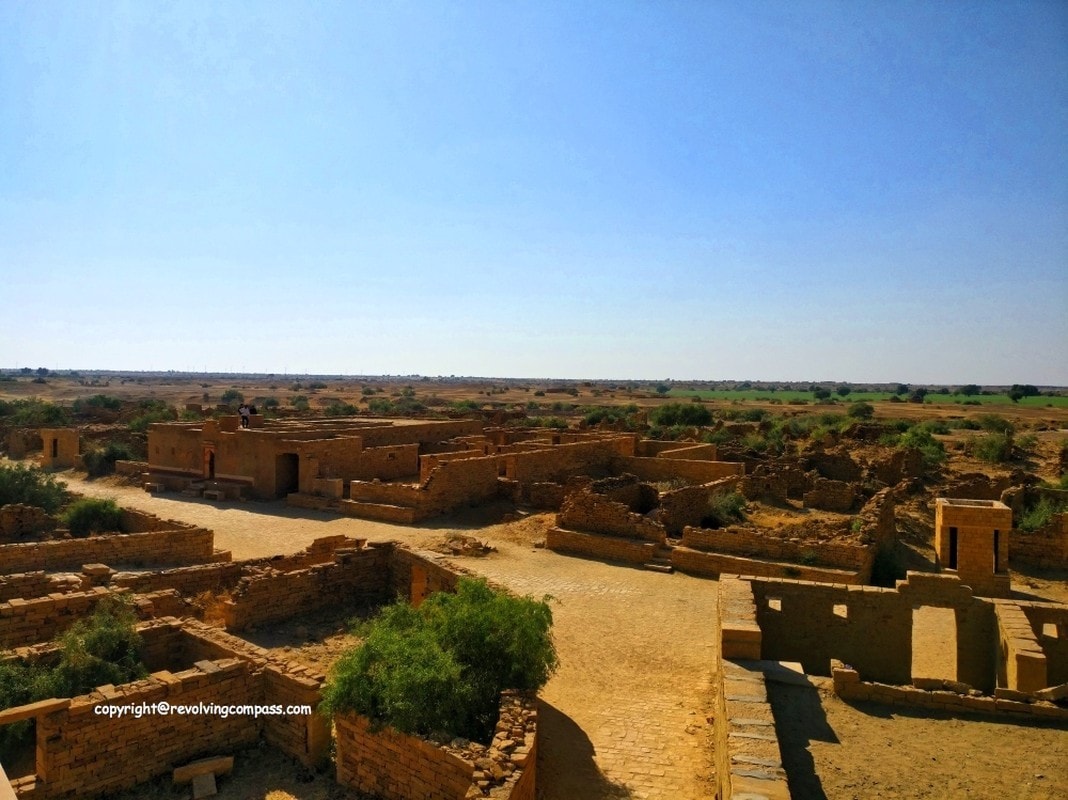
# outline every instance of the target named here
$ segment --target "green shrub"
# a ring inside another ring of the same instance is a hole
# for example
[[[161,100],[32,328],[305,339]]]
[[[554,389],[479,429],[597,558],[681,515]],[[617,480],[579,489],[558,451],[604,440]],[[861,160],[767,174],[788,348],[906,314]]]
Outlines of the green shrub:
[[[359,409],[352,404],[339,401],[333,401],[324,409],[324,413],[328,416],[349,416],[359,414]]]
[[[874,408],[870,403],[862,402],[858,402],[850,405],[847,411],[847,415],[852,418],[865,420],[873,418],[874,414]]]
[[[1068,510],[1068,502],[1051,500],[1048,496],[1043,496],[1037,503],[1024,511],[1019,524],[1020,529],[1031,532],[1041,529],[1050,523],[1055,514],[1062,513]]]
[[[990,433],[984,436],[969,438],[965,444],[967,452],[977,458],[992,463],[1003,463],[1011,460],[1013,448],[1013,439],[1011,434],[1001,433]]]
[[[338,660],[324,689],[322,710],[330,714],[352,710],[409,733],[453,735],[488,742],[497,718],[500,692],[505,689],[536,690],[542,687],[557,667],[557,657],[551,636],[552,615],[547,602],[515,597],[491,590],[483,580],[461,579],[455,594],[441,592],[431,596],[416,610],[401,601],[382,610],[377,617],[360,630],[365,642]]]
[[[235,407],[241,404],[244,400],[244,396],[242,392],[235,388],[231,388],[223,392],[220,398],[220,403],[233,407]]]
[[[30,467],[20,464],[0,465],[0,506],[11,503],[19,503],[39,507],[50,513],[54,513],[60,509],[67,500],[66,485],[36,467]]]
[[[95,498],[84,498],[72,504],[62,515],[62,519],[73,535],[78,536],[84,536],[94,533],[119,531],[121,526],[121,510],[114,500]]]
[[[141,659],[141,640],[135,629],[136,619],[128,600],[122,596],[112,595],[103,599],[90,616],[77,622],[56,640],[60,647],[58,663],[51,667],[28,664],[18,660],[0,661],[0,707],[9,708],[54,697],[72,697],[84,694],[105,683],[117,685],[148,676]],[[21,748],[30,745],[31,720],[0,726],[0,758],[10,757]]]
[[[111,474],[115,471],[115,461],[120,460],[133,460],[133,455],[128,446],[120,442],[112,441],[105,448],[91,450],[83,454],[83,462],[90,477],[98,477]]]
[[[177,409],[160,400],[145,400],[138,405],[140,413],[131,420],[127,425],[132,432],[145,433],[150,424],[160,422],[174,422],[178,417]]]
[[[0,415],[9,417],[12,424],[19,427],[61,427],[71,424],[70,412],[65,408],[49,402],[33,398],[5,402],[0,410]]]
[[[1012,434],[1014,430],[1013,424],[1008,420],[996,414],[981,414],[976,419],[982,429],[991,432],[1006,434]]]
[[[745,516],[744,512],[746,500],[739,492],[717,493],[710,498],[705,516],[701,520],[702,527],[711,528],[725,527],[731,523],[744,520]]]
[[[120,398],[103,394],[97,394],[86,398],[80,398],[75,400],[73,404],[73,410],[76,412],[82,412],[92,409],[103,409],[111,411],[119,411],[122,407],[122,402]]]
[[[672,426],[676,425],[697,426],[709,425],[712,421],[712,413],[704,406],[680,403],[671,403],[659,407],[653,410],[649,417],[651,423],[660,426]]]
[[[936,440],[930,432],[917,426],[910,429],[901,435],[897,440],[897,446],[904,448],[912,448],[920,450],[923,456],[924,462],[928,467],[935,467],[945,459],[946,455],[944,446],[940,441]]]

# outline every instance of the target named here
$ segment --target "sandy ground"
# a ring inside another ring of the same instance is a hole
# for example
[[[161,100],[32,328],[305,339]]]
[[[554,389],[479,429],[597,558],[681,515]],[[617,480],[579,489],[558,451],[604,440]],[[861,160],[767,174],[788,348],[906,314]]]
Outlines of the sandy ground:
[[[499,551],[483,558],[458,558],[454,561],[524,594],[554,596],[554,630],[562,667],[542,692],[539,797],[543,800],[599,800],[609,798],[692,800],[711,797],[708,698],[715,653],[716,582],[677,574],[667,575],[561,556],[533,547],[553,518],[543,513],[512,523],[492,524],[502,509],[492,509],[413,528],[292,510],[279,503],[214,503],[169,495],[153,496],[115,481],[85,482],[64,474],[72,489],[210,528],[216,531],[216,545],[242,558],[298,551],[319,536],[338,533],[375,539],[394,539],[425,548],[457,530],[491,542]],[[823,691],[777,686],[772,690],[786,764],[793,777],[796,798],[1035,798],[1068,797],[1068,727],[1038,727],[974,718],[957,719],[872,705],[848,705]],[[240,755],[235,773],[219,782],[221,800],[348,800],[359,796],[332,785],[331,777],[302,770],[272,751],[255,748]],[[315,619],[264,632],[266,645],[304,652],[307,639],[328,639],[325,651],[307,650],[317,665],[327,662],[342,642],[344,619]],[[164,780],[121,800],[184,797]],[[946,633],[941,623],[923,627],[924,613],[917,639],[938,645]],[[1062,580],[1041,580],[1063,588]],[[943,671],[936,657],[931,667]]]

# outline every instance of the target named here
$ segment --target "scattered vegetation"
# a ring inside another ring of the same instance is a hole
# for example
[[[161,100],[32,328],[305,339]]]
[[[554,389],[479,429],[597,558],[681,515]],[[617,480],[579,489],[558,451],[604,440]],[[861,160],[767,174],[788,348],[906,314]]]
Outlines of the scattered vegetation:
[[[974,457],[990,463],[1003,463],[1011,460],[1013,451],[1013,438],[1011,433],[990,433],[980,437],[970,437],[965,444],[967,452]]]
[[[169,406],[165,402],[157,400],[145,400],[140,403],[139,407],[140,413],[130,421],[128,426],[131,431],[142,433],[146,432],[149,425],[158,422],[174,422],[178,416],[177,410],[173,406]]]
[[[1056,514],[1068,511],[1068,501],[1063,500],[1058,501],[1044,495],[1033,505],[1025,510],[1021,517],[1019,525],[1021,530],[1031,532],[1041,529],[1048,525]],[[1061,485],[1065,483],[1066,476],[1062,476]]]
[[[430,596],[417,610],[401,600],[387,607],[357,632],[365,641],[339,659],[324,690],[323,710],[331,714],[351,710],[409,733],[436,734],[489,742],[498,713],[500,691],[505,689],[538,690],[557,668],[557,656],[551,635],[552,616],[547,597],[538,602],[531,598],[517,598],[491,590],[483,580],[460,579],[456,594],[441,592]]]
[[[65,485],[40,469],[19,464],[10,465],[0,465],[0,506],[11,503],[19,503],[39,507],[50,513],[56,513],[68,499]]]
[[[732,523],[744,520],[745,516],[744,512],[746,501],[743,495],[737,492],[714,494],[710,499],[706,513],[701,522],[702,527],[711,528],[717,528],[724,527]]]
[[[134,456],[129,447],[121,442],[111,441],[103,448],[92,449],[83,454],[83,461],[89,477],[99,477],[115,473],[115,462],[119,460],[132,460]]]
[[[55,641],[59,646],[59,658],[55,665],[31,664],[15,659],[0,661],[0,707],[10,708],[54,697],[72,697],[84,694],[103,684],[117,685],[146,677],[147,671],[141,660],[142,641],[135,628],[136,619],[128,600],[121,596],[112,595],[104,598],[89,617],[79,620]],[[30,719],[0,727],[0,757],[5,759],[19,748],[27,745],[32,726]]]
[[[233,407],[236,407],[244,401],[244,396],[242,392],[235,388],[231,388],[223,392],[220,398],[220,402],[225,405]]]
[[[0,417],[4,417],[5,421],[17,427],[59,427],[69,425],[71,418],[69,410],[59,405],[33,398],[10,401],[0,400]]]
[[[120,531],[121,525],[121,509],[114,500],[97,498],[83,498],[72,503],[63,513],[61,518],[74,536],[85,536],[95,533]]]
[[[672,426],[676,425],[699,426],[709,425],[712,421],[712,414],[708,409],[700,405],[680,403],[669,403],[653,410],[649,416],[650,422],[657,426]]]

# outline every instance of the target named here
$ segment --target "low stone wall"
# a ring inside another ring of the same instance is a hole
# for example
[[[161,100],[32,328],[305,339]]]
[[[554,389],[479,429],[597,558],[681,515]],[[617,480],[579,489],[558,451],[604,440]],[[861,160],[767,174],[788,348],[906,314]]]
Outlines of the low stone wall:
[[[670,553],[672,566],[682,572],[703,577],[715,577],[726,574],[742,574],[761,577],[798,579],[822,583],[835,583],[843,585],[863,585],[870,574],[870,566],[864,571],[827,568],[738,556],[693,549],[685,546],[675,546]]]
[[[1047,687],[1047,659],[1023,608],[1013,603],[999,603],[994,606],[998,632],[998,685],[1016,691],[1030,693]]]
[[[470,743],[464,748],[436,744],[424,738],[405,734],[390,727],[376,727],[364,717],[352,714],[335,716],[337,780],[339,784],[389,800],[465,800],[478,797],[489,797],[495,800],[535,800],[537,737],[536,700],[532,697],[507,691],[502,695],[500,715],[491,744]]]
[[[126,593],[125,590],[110,590],[101,586],[87,591],[52,595],[25,600],[18,598],[0,604],[0,648],[10,648],[44,642],[65,631],[81,618],[91,613],[102,599],[114,593]],[[135,608],[142,618],[183,614],[187,612],[186,604],[174,590],[168,590],[132,596]]]
[[[708,512],[710,498],[715,494],[733,491],[742,479],[738,476],[732,476],[709,483],[661,492],[658,519],[670,536],[679,537],[686,526],[699,526]]]
[[[633,474],[643,481],[650,482],[666,481],[680,478],[695,483],[706,484],[726,477],[744,475],[744,465],[736,462],[693,460],[654,457],[649,458],[618,456],[612,460],[611,466],[615,472]]]
[[[927,690],[909,686],[901,686],[862,681],[857,671],[834,659],[832,663],[832,674],[835,693],[844,700],[863,701],[898,706],[915,707],[940,711],[949,714],[976,714],[1041,719],[1068,720],[1068,709],[1051,703],[1031,698],[1027,701],[987,695],[976,695],[948,690]]]
[[[6,602],[14,598],[28,598],[37,597],[59,591],[57,584],[45,571],[37,571],[0,576],[0,602]],[[84,588],[79,580],[77,588]]]
[[[229,551],[214,551],[214,533],[205,528],[185,528],[177,530],[156,530],[142,533],[112,534],[82,538],[0,545],[0,572],[5,574],[26,572],[44,567],[50,570],[63,570],[78,569],[84,564],[101,563],[112,565],[164,565],[175,566],[231,560]]]
[[[127,476],[139,476],[149,471],[149,463],[145,461],[121,460],[115,460],[115,470],[116,474]]]
[[[682,544],[690,548],[722,554],[738,555],[743,557],[795,563],[805,566],[819,566],[870,575],[873,553],[872,548],[854,544],[833,542],[797,542],[764,533],[759,530],[734,527],[723,529],[712,529],[688,527],[683,530]]]
[[[555,552],[637,564],[643,564],[655,557],[657,548],[655,543],[636,539],[578,532],[555,527],[548,530],[546,536],[546,547]]]

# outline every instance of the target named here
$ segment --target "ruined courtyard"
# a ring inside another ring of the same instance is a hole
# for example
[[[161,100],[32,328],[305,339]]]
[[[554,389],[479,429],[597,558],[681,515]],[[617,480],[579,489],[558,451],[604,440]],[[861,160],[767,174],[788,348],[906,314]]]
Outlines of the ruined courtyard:
[[[222,656],[225,669],[268,675],[267,688],[289,680],[311,694],[348,638],[340,607],[364,615],[389,594],[381,579],[413,600],[470,572],[520,595],[551,595],[561,667],[539,696],[531,787],[518,780],[505,796],[554,798],[853,797],[1058,797],[1068,790],[1068,735],[1062,690],[1067,682],[1064,527],[1018,532],[1011,515],[1041,489],[999,475],[957,470],[930,487],[917,457],[840,436],[792,456],[757,459],[726,442],[658,440],[619,430],[507,428],[479,418],[445,421],[383,419],[257,421],[247,430],[225,415],[216,422],[155,423],[149,430],[146,460],[117,464],[119,475],[91,481],[61,462],[71,442],[42,429],[41,454],[77,494],[116,500],[128,518],[126,533],[85,539],[18,533],[30,517],[9,522],[9,544],[0,546],[8,648],[38,647],[107,592],[131,593],[151,635],[181,638],[189,664],[160,658],[150,668],[175,675],[194,663],[209,679]],[[200,749],[237,754],[232,774],[218,776],[219,796],[309,800],[351,796],[314,765],[330,732],[312,721],[299,735],[266,727],[227,734]],[[79,796],[39,754],[14,784],[20,797]],[[122,797],[183,797],[156,765],[157,780]],[[44,725],[70,709],[48,706],[29,711]],[[910,570],[886,581],[888,550]],[[735,496],[744,512],[733,518],[714,500]],[[148,533],[158,539],[142,551],[132,540]]]

